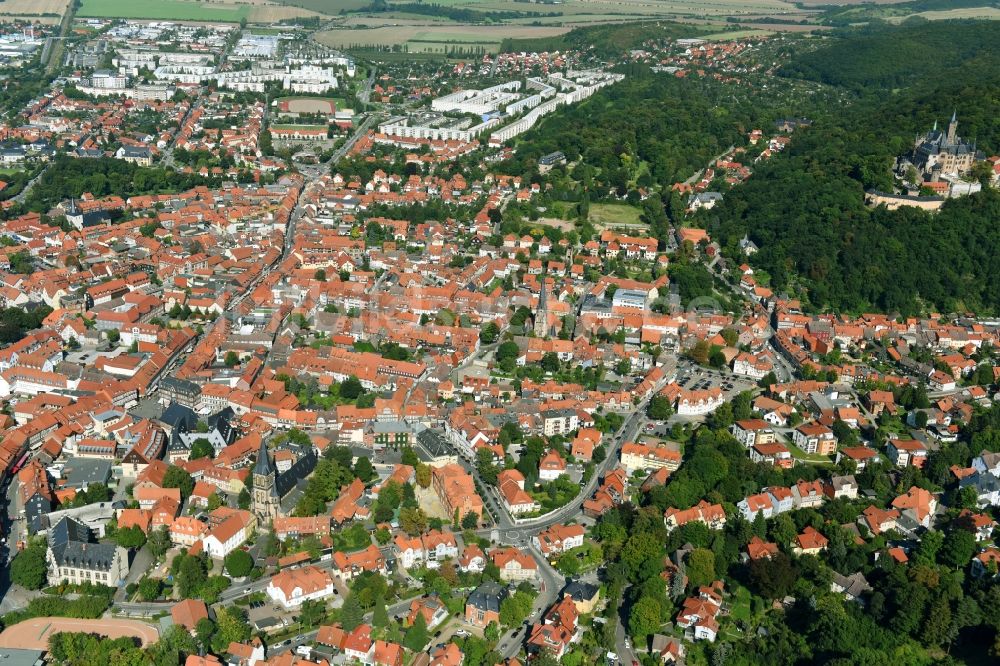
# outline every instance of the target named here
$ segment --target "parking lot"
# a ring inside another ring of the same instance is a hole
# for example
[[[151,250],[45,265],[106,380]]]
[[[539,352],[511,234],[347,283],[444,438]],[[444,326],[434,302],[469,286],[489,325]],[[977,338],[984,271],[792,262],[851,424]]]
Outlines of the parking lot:
[[[689,365],[678,369],[676,383],[681,387],[688,390],[706,390],[718,387],[725,393],[727,401],[741,392],[752,390],[757,387],[756,383],[751,379],[733,374],[727,370],[720,370],[705,368],[698,366]]]

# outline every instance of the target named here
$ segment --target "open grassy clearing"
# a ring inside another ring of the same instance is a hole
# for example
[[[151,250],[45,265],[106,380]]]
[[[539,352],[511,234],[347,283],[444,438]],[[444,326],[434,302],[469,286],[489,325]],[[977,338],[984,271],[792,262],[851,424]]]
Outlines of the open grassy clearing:
[[[633,206],[626,204],[614,204],[592,203],[589,209],[589,220],[596,226],[606,227],[610,226],[633,225],[638,225],[642,224],[640,217],[640,210]]]

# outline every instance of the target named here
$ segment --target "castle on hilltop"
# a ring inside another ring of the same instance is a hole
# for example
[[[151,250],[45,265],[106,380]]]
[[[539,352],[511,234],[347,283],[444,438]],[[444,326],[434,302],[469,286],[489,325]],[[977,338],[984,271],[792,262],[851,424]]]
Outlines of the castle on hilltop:
[[[957,135],[957,116],[954,112],[945,132],[939,130],[936,121],[932,130],[921,137],[917,135],[911,155],[899,161],[903,171],[910,166],[914,166],[926,182],[936,183],[941,180],[942,175],[962,176],[969,172],[976,161],[984,159],[984,155],[977,153],[975,142],[967,142]]]

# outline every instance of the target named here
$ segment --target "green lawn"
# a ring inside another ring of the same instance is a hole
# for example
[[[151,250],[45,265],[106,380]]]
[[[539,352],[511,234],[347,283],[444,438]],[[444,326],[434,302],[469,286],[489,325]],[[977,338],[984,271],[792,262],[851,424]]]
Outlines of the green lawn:
[[[751,593],[745,587],[739,586],[732,593],[729,600],[730,608],[730,617],[734,620],[749,620],[751,616]]]
[[[251,9],[249,5],[240,6],[234,5],[213,5],[203,2],[183,0],[146,0],[142,2],[135,2],[128,0],[82,0],[81,8],[77,12],[77,16],[84,17],[119,18],[202,21],[212,21],[236,23],[249,16]]]
[[[641,211],[636,207],[626,204],[605,204],[595,203],[590,205],[589,212],[589,220],[596,225],[607,226],[634,225],[642,224],[640,217]]]
[[[785,442],[786,446],[788,447],[794,458],[817,464],[832,464],[832,461],[830,457],[813,454],[808,454],[791,442]]]

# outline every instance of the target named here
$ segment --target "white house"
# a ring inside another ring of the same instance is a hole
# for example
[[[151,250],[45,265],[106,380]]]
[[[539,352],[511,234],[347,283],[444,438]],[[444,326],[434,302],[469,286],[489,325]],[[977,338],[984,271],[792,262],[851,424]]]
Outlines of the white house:
[[[210,529],[209,533],[202,539],[203,551],[213,558],[220,559],[224,557],[248,540],[255,525],[252,515],[248,512],[240,511],[229,516],[216,526]]]
[[[305,601],[326,598],[334,593],[334,587],[333,580],[329,573],[314,566],[306,566],[299,568],[282,570],[271,579],[266,590],[269,596],[286,609],[300,606]]]

